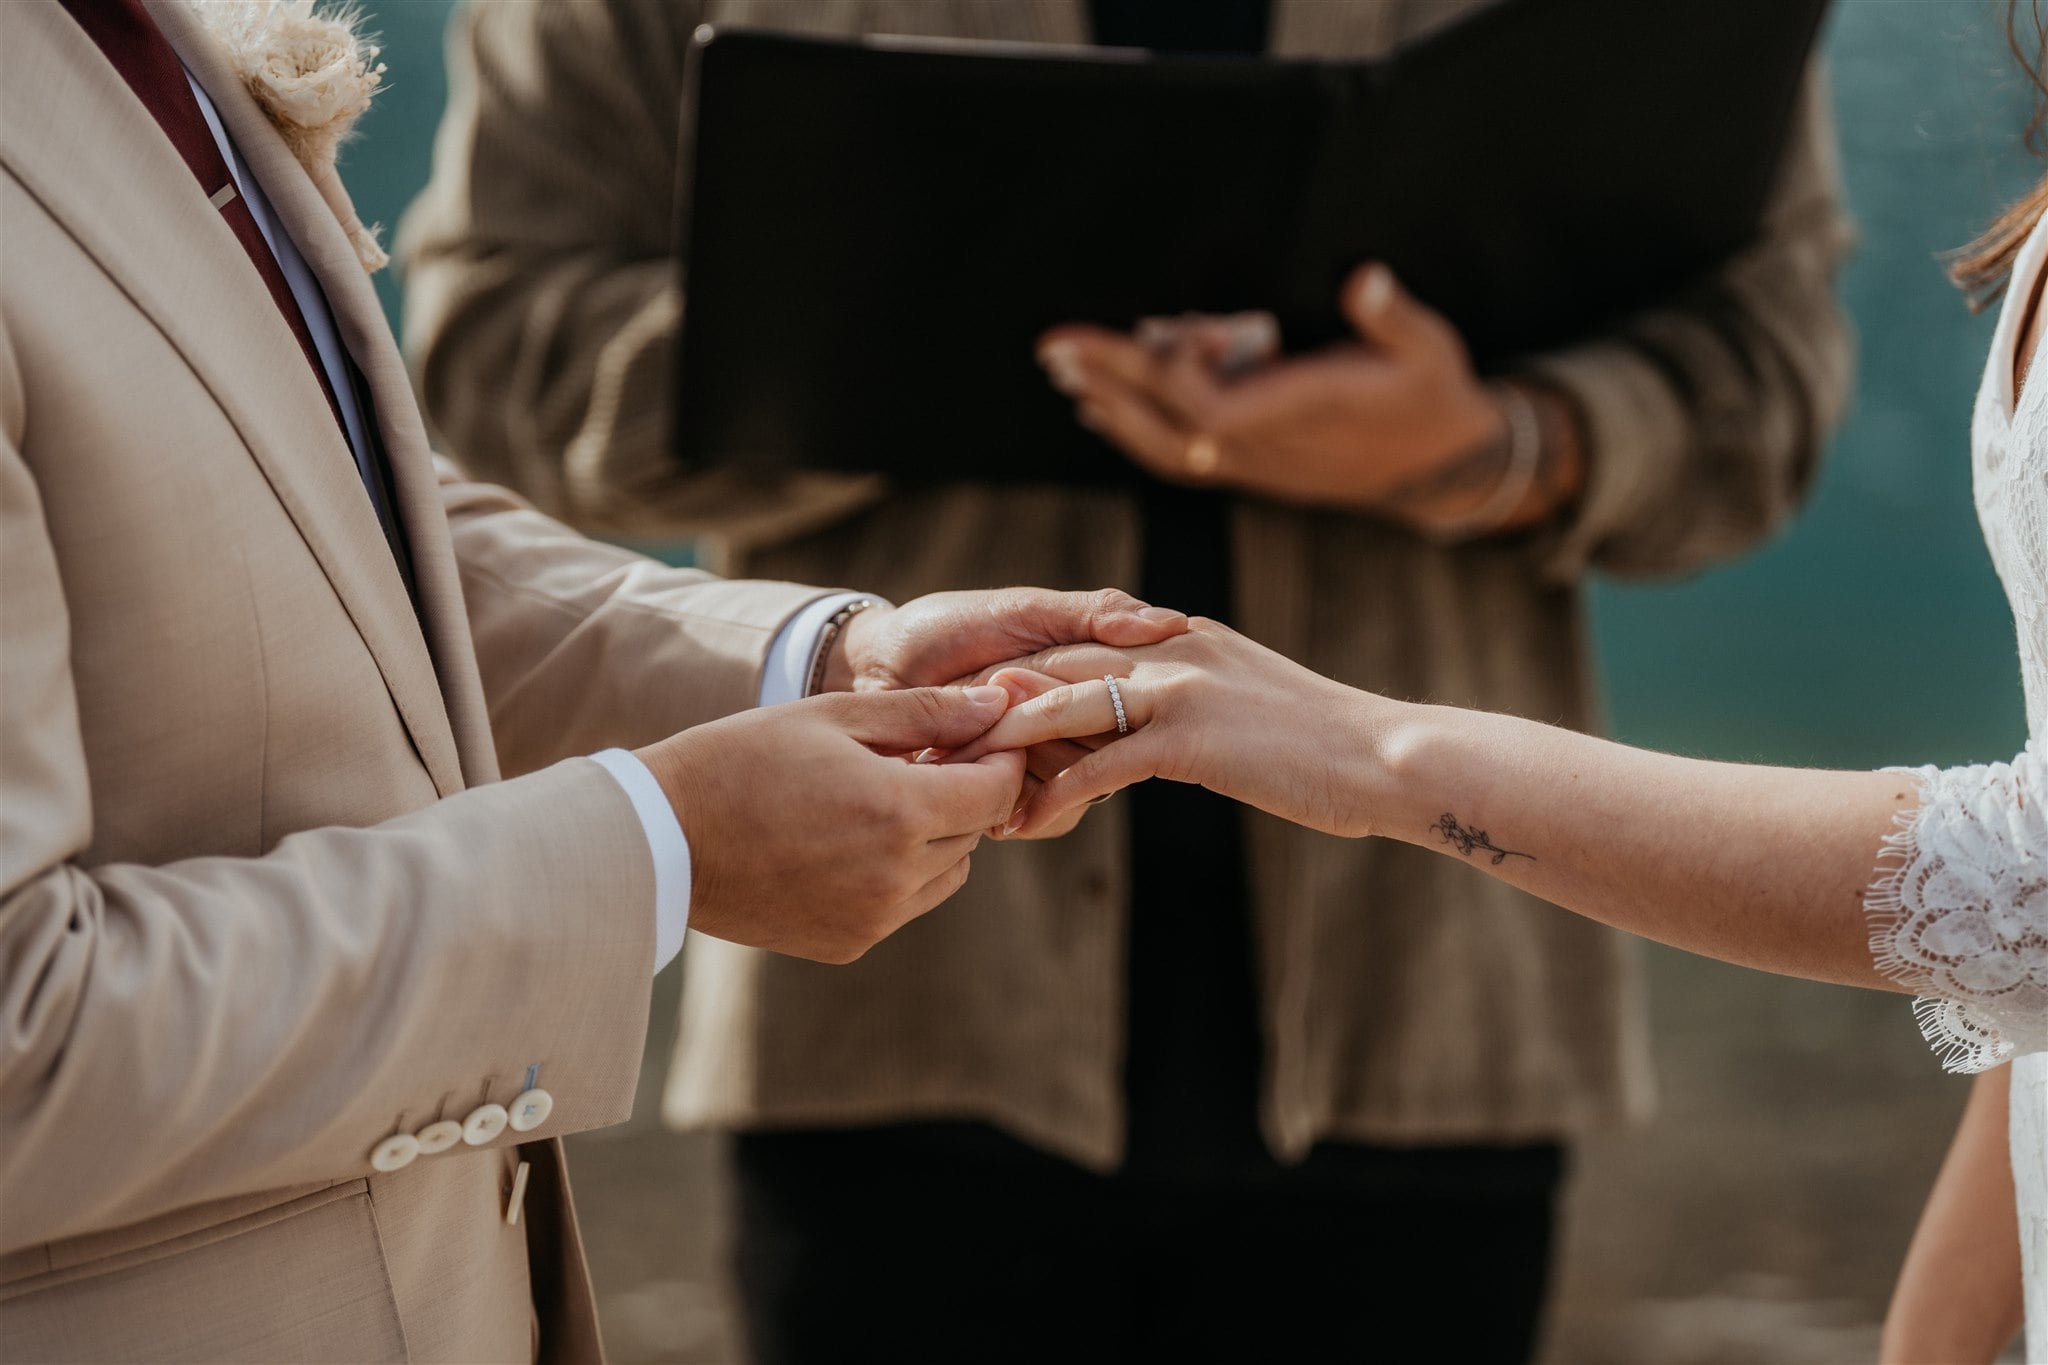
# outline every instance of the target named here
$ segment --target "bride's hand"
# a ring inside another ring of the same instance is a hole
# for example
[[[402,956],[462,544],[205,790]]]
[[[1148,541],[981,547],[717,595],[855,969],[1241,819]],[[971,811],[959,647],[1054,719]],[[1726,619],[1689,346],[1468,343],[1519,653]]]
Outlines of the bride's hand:
[[[1049,650],[992,675],[1013,694],[1013,707],[985,737],[951,757],[966,761],[992,750],[1078,743],[1093,750],[1043,780],[1005,830],[1012,837],[1027,837],[1066,822],[1090,802],[1149,777],[1195,783],[1305,826],[1357,837],[1374,832],[1368,795],[1374,741],[1389,703],[1325,679],[1216,622],[1197,618],[1186,634],[1151,647],[1128,650],[1086,644]],[[1129,733],[1119,737],[1107,676],[1117,677]]]

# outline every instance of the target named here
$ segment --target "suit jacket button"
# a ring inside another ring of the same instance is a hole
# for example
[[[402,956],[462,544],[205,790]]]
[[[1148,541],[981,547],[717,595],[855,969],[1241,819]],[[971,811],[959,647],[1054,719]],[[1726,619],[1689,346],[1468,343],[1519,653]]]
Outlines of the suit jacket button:
[[[465,1143],[472,1146],[482,1146],[492,1141],[502,1133],[507,1125],[508,1115],[504,1106],[494,1103],[487,1103],[472,1110],[464,1120],[462,1136]]]
[[[371,1164],[374,1170],[381,1173],[391,1173],[403,1168],[411,1163],[420,1153],[421,1145],[413,1135],[405,1133],[394,1133],[378,1144],[371,1154]]]
[[[546,1122],[554,1106],[554,1099],[548,1091],[534,1087],[515,1098],[510,1107],[509,1125],[513,1131],[521,1133],[528,1132]]]
[[[453,1120],[441,1120],[422,1128],[416,1135],[420,1155],[434,1155],[445,1151],[461,1142],[464,1136],[463,1125]]]

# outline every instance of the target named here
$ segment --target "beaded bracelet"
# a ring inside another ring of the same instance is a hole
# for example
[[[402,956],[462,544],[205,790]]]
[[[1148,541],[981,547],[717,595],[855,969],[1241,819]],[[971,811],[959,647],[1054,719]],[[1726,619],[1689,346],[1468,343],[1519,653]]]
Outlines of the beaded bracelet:
[[[1484,503],[1463,516],[1432,526],[1431,535],[1440,542],[1455,542],[1482,536],[1499,529],[1524,501],[1537,479],[1541,466],[1542,428],[1540,415],[1530,397],[1512,384],[1498,383],[1489,386],[1506,420],[1508,443],[1507,462],[1500,481]]]
[[[875,600],[865,598],[848,603],[833,615],[821,629],[804,696],[818,695],[828,668],[832,647],[852,617],[876,605]]]

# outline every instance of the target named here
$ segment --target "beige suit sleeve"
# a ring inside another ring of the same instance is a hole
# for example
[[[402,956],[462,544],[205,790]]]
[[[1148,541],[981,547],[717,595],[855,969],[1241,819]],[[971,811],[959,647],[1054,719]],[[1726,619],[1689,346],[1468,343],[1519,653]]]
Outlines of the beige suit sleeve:
[[[619,1122],[631,1111],[645,1029],[654,935],[652,868],[643,832],[628,799],[601,766],[584,759],[456,796],[382,825],[297,832],[260,858],[197,857],[159,865],[82,863],[93,837],[93,787],[123,774],[89,770],[70,660],[70,616],[34,478],[18,451],[18,421],[0,433],[0,984],[0,1254],[230,1196],[370,1174],[371,1148],[394,1130],[424,1126],[445,1103],[459,1117],[488,1094],[509,1103],[533,1064],[558,1103],[538,1138]]]
[[[441,462],[441,481],[500,764],[507,773],[527,772],[569,756],[614,747],[640,747],[683,729],[758,705],[764,661],[780,628],[827,589],[778,582],[727,580],[699,571],[671,568],[640,554],[590,539],[544,515],[502,487],[467,481],[454,465]]]
[[[701,5],[637,0],[558,4],[530,0],[465,4],[448,34],[450,93],[429,186],[403,223],[399,250],[406,266],[406,339],[425,409],[442,444],[478,475],[511,484],[548,511],[584,517],[675,479],[666,455],[665,398],[680,307],[671,236],[683,57]]]
[[[1853,360],[1847,325],[1834,293],[1835,276],[1852,240],[1842,209],[1839,169],[1825,80],[1817,69],[1810,77],[1759,239],[1711,279],[1667,305],[1632,316],[1605,336],[1529,363],[1526,370],[1574,399],[1588,436],[1589,480],[1576,511],[1545,548],[1547,571],[1560,580],[1573,578],[1590,564],[1619,573],[1685,572],[1750,548],[1785,521],[1809,490],[1824,445],[1847,403]]]

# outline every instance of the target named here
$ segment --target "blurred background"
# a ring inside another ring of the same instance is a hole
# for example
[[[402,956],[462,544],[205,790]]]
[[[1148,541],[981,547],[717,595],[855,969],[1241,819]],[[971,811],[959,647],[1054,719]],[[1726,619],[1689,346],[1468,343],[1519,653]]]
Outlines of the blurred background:
[[[1595,589],[1603,679],[1616,734],[1635,743],[1729,759],[1852,766],[2009,758],[2025,739],[2010,618],[1977,534],[1968,485],[1967,421],[1992,322],[1966,314],[1936,263],[2038,173],[2017,145],[2029,98],[2003,41],[2002,8],[1984,0],[1837,0],[1825,38],[1858,251],[1845,279],[1860,346],[1856,402],[1809,509],[1780,541],[1734,565],[1681,585]],[[1891,1280],[1967,1086],[1939,1074],[1902,1001],[1758,976],[1652,949],[1651,986],[1662,1104],[1650,1126],[1585,1144],[1575,1165],[1548,1358],[1573,1362],[1837,1361],[1870,1358]],[[665,1132],[655,1116],[678,983],[673,968],[657,982],[653,1034],[634,1122],[574,1139],[577,1189],[611,1349],[617,1360],[723,1362],[741,1358],[721,1272],[727,1215],[719,1143]],[[364,218],[391,226],[424,182],[445,89],[441,47],[450,0],[370,0],[390,80],[343,166]],[[378,284],[397,324],[399,283],[387,273]]]

